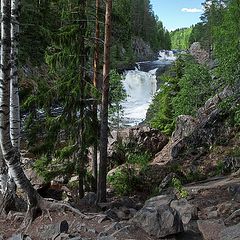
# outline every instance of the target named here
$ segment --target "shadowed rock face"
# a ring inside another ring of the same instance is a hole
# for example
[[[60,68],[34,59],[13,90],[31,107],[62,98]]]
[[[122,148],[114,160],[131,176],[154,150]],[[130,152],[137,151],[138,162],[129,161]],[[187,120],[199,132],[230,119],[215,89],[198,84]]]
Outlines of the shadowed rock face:
[[[164,146],[168,143],[168,138],[158,130],[150,128],[151,127],[141,126],[137,126],[139,127],[128,128],[118,131],[113,131],[111,132],[111,136],[109,139],[109,152],[113,149],[115,144],[120,143],[133,146],[137,146],[143,150],[145,151],[149,151],[150,153],[154,154],[162,150]]]
[[[138,212],[137,212],[132,220],[133,223],[140,227],[144,230],[150,235],[158,238],[162,238],[171,235],[183,232],[183,224],[180,216],[178,212],[174,209],[169,206],[170,202],[174,199],[170,196],[164,196],[164,195],[149,199],[145,204],[143,208]]]

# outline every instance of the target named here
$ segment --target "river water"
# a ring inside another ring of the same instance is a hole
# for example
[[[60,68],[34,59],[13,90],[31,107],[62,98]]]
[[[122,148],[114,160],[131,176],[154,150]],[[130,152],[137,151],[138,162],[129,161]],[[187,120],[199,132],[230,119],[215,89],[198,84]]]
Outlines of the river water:
[[[127,99],[121,104],[123,109],[123,114],[121,122],[123,126],[132,126],[137,125],[145,120],[147,110],[151,102],[153,97],[157,90],[157,81],[156,72],[160,70],[161,72],[168,66],[176,59],[172,51],[163,51],[165,50],[159,52],[159,56],[157,60],[153,61],[141,62],[137,63],[136,69],[127,71],[123,74],[123,84],[127,94]]]

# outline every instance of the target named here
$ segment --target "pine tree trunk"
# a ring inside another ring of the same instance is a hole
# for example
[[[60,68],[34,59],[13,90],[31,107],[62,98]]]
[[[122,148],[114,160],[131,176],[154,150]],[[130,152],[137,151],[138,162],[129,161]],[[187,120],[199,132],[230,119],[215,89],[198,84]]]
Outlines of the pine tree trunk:
[[[85,104],[84,100],[85,96],[84,92],[85,86],[86,71],[85,70],[86,61],[85,44],[85,36],[87,27],[86,22],[86,0],[81,0],[83,1],[79,1],[79,19],[81,20],[79,24],[80,33],[79,34],[79,46],[80,44],[79,52],[80,56],[81,54],[80,67],[79,65],[80,71],[80,87],[81,91],[80,102],[80,117],[79,132],[78,143],[80,147],[78,159],[79,158],[78,162],[79,164],[79,173],[78,171],[79,179],[79,196],[80,198],[84,197],[84,179],[86,174],[85,173],[85,164],[87,160],[86,151],[86,140],[84,136],[85,132],[85,121],[84,117],[85,113]]]
[[[39,196],[24,173],[22,168],[20,164],[20,154],[18,149],[13,147],[11,140],[10,131],[10,84],[11,62],[11,0],[1,0],[2,23],[1,34],[2,45],[1,50],[1,68],[0,91],[0,146],[2,150],[3,158],[9,170],[9,173],[13,178],[18,187],[20,187],[27,195],[29,208],[37,206]]]
[[[95,42],[94,61],[94,72],[93,83],[96,89],[97,88],[98,89],[99,88],[98,83],[99,85],[99,44],[100,32],[99,19],[99,15],[100,1],[98,0],[96,0],[96,6],[95,4],[96,10],[96,15],[95,38]],[[92,165],[93,171],[93,183],[92,188],[95,193],[97,191],[97,187],[98,167],[98,141],[99,131],[98,126],[97,107],[97,102],[94,102],[93,107],[93,114],[96,131],[97,134],[94,142],[93,151],[93,167]]]
[[[108,134],[108,105],[109,87],[109,83],[110,61],[110,50],[111,28],[111,20],[112,4],[112,0],[106,0],[105,27],[105,31],[104,54],[104,58],[103,75],[102,96],[101,115],[101,119],[100,142],[100,152],[99,175],[98,179],[97,202],[106,202],[106,186],[107,164],[107,156]]]

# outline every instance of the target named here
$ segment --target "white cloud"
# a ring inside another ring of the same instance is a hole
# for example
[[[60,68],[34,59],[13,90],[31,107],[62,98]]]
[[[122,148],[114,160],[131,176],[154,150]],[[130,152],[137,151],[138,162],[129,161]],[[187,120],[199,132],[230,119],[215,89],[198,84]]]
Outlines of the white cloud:
[[[181,10],[182,12],[193,13],[199,13],[204,11],[202,9],[194,8],[182,8]]]

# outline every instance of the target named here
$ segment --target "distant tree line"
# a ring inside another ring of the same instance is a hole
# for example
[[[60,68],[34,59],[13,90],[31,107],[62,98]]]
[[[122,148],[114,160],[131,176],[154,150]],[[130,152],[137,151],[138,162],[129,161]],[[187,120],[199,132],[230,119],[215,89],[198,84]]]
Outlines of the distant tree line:
[[[240,67],[240,0],[230,0],[226,1],[220,0],[207,1],[203,2],[204,12],[201,17],[202,21],[198,23],[190,28],[181,29],[171,32],[172,46],[178,49],[188,49],[193,42],[200,42],[202,48],[209,52],[210,60],[214,65],[210,65],[213,69],[208,66],[201,65],[194,60],[190,55],[182,56],[176,61],[168,72],[161,79],[165,84],[161,85],[161,90],[156,94],[148,111],[147,120],[151,126],[157,128],[170,135],[175,128],[175,121],[178,116],[184,114],[195,116],[197,109],[204,104],[205,101],[228,85],[232,85],[235,89],[239,89]],[[231,106],[234,101],[239,103],[239,93],[227,103],[222,103],[230,112],[230,122],[236,126],[240,127],[240,110],[239,105]]]
[[[172,47],[172,49],[185,50],[189,48],[189,39],[192,33],[193,27],[189,27],[191,28],[183,28],[177,29],[173,31],[170,32],[171,41]]]

